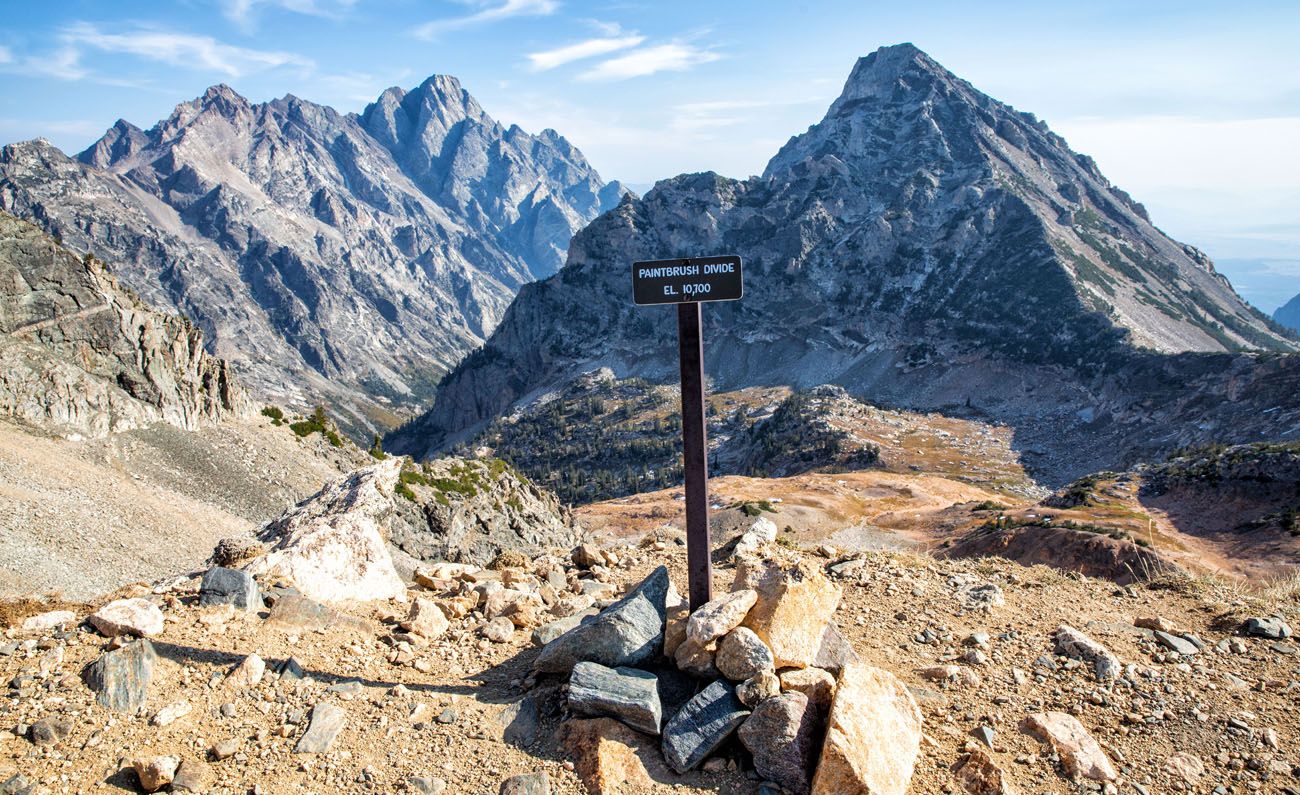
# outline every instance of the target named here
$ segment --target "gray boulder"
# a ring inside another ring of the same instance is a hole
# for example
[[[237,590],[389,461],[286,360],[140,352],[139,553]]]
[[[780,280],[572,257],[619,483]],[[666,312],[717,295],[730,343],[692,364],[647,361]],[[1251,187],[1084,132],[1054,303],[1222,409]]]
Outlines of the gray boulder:
[[[534,663],[535,670],[544,673],[567,674],[580,661],[596,662],[609,667],[634,666],[656,657],[662,650],[667,595],[670,583],[666,567],[660,566],[627,595],[594,618],[562,635],[544,647]]]
[[[750,714],[734,693],[732,686],[723,679],[712,683],[693,698],[668,722],[663,731],[662,748],[665,759],[676,772],[684,773],[696,767],[724,742]]]
[[[1279,616],[1271,616],[1269,617],[1252,617],[1245,622],[1242,630],[1245,635],[1277,640],[1287,639],[1292,636],[1292,631],[1288,624]]]
[[[817,745],[818,724],[817,711],[805,694],[798,692],[787,692],[766,700],[759,704],[741,726],[738,732],[741,741],[753,756],[755,767],[760,776],[779,784],[787,791],[801,795],[810,791],[810,774]]]
[[[83,680],[90,689],[96,693],[96,700],[102,707],[119,712],[133,713],[139,710],[146,702],[157,654],[149,640],[143,638],[104,654],[83,671]]]
[[[658,679],[654,674],[634,668],[611,668],[595,663],[583,661],[574,666],[569,687],[568,703],[572,712],[593,717],[606,716],[616,718],[633,728],[651,735],[659,735],[662,718],[662,708],[658,692]]]
[[[258,585],[251,574],[240,570],[216,566],[206,571],[200,586],[199,602],[201,606],[231,604],[242,610],[253,611],[262,607],[262,601]]]

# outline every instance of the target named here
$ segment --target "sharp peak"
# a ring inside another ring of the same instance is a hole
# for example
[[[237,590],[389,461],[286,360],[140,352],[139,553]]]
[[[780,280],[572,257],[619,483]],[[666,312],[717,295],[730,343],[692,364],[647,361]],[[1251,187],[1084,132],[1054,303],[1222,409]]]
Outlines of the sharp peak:
[[[956,81],[955,76],[925,52],[911,43],[902,43],[883,47],[857,60],[847,80],[840,100],[853,99],[869,96],[878,96],[887,91],[892,91],[898,79],[905,76],[926,77],[943,81]]]
[[[204,102],[210,102],[217,99],[221,99],[241,101],[246,103],[248,101],[230,86],[224,83],[219,83],[208,87],[199,99]]]
[[[443,74],[433,74],[424,80],[414,91],[429,91],[444,94],[452,93],[457,94],[464,92],[464,88],[457,77]]]

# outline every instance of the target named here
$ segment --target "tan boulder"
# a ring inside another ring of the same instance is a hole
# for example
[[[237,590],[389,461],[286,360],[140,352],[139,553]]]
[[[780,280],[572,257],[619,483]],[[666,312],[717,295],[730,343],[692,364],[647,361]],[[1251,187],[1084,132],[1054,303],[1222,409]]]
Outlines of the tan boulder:
[[[69,626],[75,623],[76,617],[75,612],[64,610],[55,610],[27,617],[22,624],[22,630],[28,632],[45,631],[61,626]]]
[[[706,679],[719,677],[719,672],[716,666],[715,657],[717,648],[716,643],[703,645],[688,637],[676,650],[674,659],[679,670],[694,676]]]
[[[810,667],[801,669],[787,669],[778,673],[781,690],[803,693],[815,707],[823,711],[829,709],[834,695],[836,681],[834,675],[823,669]]]
[[[562,740],[578,776],[593,795],[615,795],[648,792],[655,785],[647,766],[656,767],[653,756],[657,756],[657,743],[655,739],[642,734],[611,718],[571,719],[564,724]]]
[[[250,654],[227,675],[225,682],[226,686],[235,689],[244,689],[258,685],[265,675],[266,665],[263,659],[258,654]]]
[[[890,673],[862,663],[851,663],[841,671],[831,709],[827,731],[812,787],[812,795],[903,795],[907,792],[919,752],[922,733],[922,716],[919,708],[905,685]]]
[[[954,771],[957,780],[969,795],[1017,795],[1018,791],[1011,783],[1006,775],[987,752],[977,747],[968,746],[966,756]]]
[[[758,593],[750,589],[742,589],[718,597],[701,606],[692,613],[687,623],[687,637],[702,645],[711,643],[722,637],[740,624],[758,599]]]
[[[442,636],[449,627],[449,620],[437,603],[429,599],[418,597],[413,600],[407,616],[400,625],[409,632],[430,640],[436,639]]]
[[[790,565],[771,563],[755,578],[756,602],[742,623],[753,631],[771,648],[776,668],[813,666],[822,643],[823,636],[840,601],[842,591],[822,574],[818,567],[804,560]],[[738,571],[738,577],[747,575]]]
[[[1060,758],[1067,774],[1073,778],[1085,778],[1097,781],[1114,781],[1118,775],[1111,762],[1098,743],[1080,722],[1074,716],[1061,712],[1048,712],[1029,715],[1022,724],[1022,728],[1049,745]]]
[[[88,622],[106,637],[116,637],[120,635],[130,635],[142,637],[152,637],[162,633],[165,627],[164,615],[158,607],[148,600],[140,598],[118,600],[108,603],[90,616]]]

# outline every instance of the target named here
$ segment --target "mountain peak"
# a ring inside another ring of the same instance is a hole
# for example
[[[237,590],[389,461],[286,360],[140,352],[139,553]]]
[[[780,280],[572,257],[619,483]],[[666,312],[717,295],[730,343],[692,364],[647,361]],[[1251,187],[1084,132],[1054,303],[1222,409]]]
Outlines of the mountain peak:
[[[831,116],[846,105],[868,98],[884,99],[894,96],[899,89],[916,89],[916,80],[929,81],[937,80],[947,82],[957,78],[923,51],[909,42],[881,48],[859,59],[855,64],[846,82],[842,93],[831,108]]]

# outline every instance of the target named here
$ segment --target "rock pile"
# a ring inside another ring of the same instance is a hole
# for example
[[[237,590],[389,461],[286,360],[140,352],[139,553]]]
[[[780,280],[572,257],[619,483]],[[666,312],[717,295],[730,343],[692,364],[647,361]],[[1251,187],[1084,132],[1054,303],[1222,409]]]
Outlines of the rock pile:
[[[709,758],[735,736],[751,755],[757,775],[784,792],[822,795],[857,792],[901,795],[906,792],[920,748],[922,716],[912,694],[893,674],[858,662],[831,620],[840,599],[840,588],[805,561],[785,562],[762,554],[771,547],[751,546],[738,560],[733,588],[690,613],[673,591],[666,568],[661,566],[609,607],[546,643],[534,663],[535,677],[567,676],[567,707],[574,716],[565,731],[582,762],[577,765],[592,792],[606,792],[610,781],[648,778],[640,751],[658,744],[668,765],[679,774],[709,763]],[[587,563],[592,550],[579,548],[573,558]],[[670,694],[682,703],[667,703]]]

